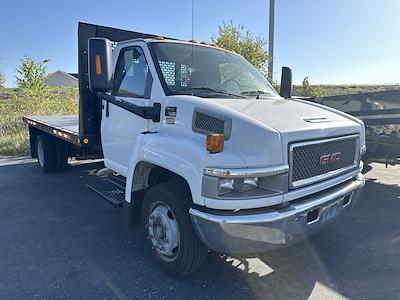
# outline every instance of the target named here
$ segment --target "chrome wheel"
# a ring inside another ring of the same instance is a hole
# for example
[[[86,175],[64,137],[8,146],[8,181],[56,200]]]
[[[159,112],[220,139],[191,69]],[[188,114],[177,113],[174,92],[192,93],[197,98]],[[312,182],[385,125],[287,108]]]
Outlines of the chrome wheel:
[[[165,261],[170,262],[176,259],[179,251],[180,240],[180,236],[179,227],[176,219],[171,209],[164,203],[160,202],[155,202],[151,207],[147,225],[148,229],[148,236],[152,244],[153,249],[154,249],[159,257]]]
[[[44,153],[43,146],[42,142],[38,142],[37,147],[37,151],[38,161],[41,167],[45,166],[44,165]]]

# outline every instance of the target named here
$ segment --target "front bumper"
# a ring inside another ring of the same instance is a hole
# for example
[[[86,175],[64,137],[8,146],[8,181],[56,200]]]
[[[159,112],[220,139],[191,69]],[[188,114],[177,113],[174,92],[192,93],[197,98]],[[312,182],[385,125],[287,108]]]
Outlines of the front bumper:
[[[217,252],[234,253],[250,253],[264,251],[293,243],[306,237],[319,229],[324,224],[355,204],[360,195],[366,180],[361,173],[358,176],[344,183],[319,193],[296,200],[290,202],[288,207],[277,209],[267,209],[261,212],[258,208],[257,212],[245,210],[236,212],[222,212],[208,211],[191,208],[190,213],[193,225],[199,237],[208,248]]]

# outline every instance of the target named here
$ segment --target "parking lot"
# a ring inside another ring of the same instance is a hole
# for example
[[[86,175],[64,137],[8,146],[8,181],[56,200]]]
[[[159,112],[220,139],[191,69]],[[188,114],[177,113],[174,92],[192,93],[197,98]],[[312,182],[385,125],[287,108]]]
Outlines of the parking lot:
[[[203,268],[186,278],[177,280],[164,275],[154,266],[146,252],[138,226],[126,233],[122,221],[122,210],[109,204],[86,187],[86,183],[94,178],[102,167],[102,162],[72,162],[66,172],[51,174],[43,174],[31,159],[0,159],[0,298],[76,298],[83,299],[116,298],[120,299],[139,298],[188,298],[249,299],[253,298],[316,299],[338,299],[342,298],[361,299],[399,299],[400,292],[400,166],[385,169],[384,165],[373,164],[373,169],[366,174],[367,183],[359,203],[352,211],[336,220],[319,233],[308,240],[290,248],[249,257],[234,257],[210,253]]]

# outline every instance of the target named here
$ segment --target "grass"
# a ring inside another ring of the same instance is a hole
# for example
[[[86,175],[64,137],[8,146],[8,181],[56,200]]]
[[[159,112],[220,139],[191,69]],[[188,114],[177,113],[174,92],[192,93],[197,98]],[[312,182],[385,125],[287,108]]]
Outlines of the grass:
[[[310,85],[311,88],[319,89],[321,92],[321,96],[331,96],[342,95],[362,93],[383,91],[396,89],[400,89],[400,84],[393,84],[391,85]],[[293,95],[300,96],[305,96],[302,86],[295,85],[293,89]]]
[[[27,125],[22,120],[22,116],[27,115],[49,115],[78,114],[79,109],[78,92],[78,88],[50,88],[41,96],[33,96],[21,90],[8,88],[0,88],[0,155],[24,155],[29,154],[29,146]],[[365,92],[380,91],[394,89],[400,89],[400,85],[384,85],[380,86],[372,85],[323,85],[317,87],[321,89],[323,95],[339,95]],[[294,95],[301,95],[301,87],[295,85],[294,90]],[[399,126],[390,127],[390,130],[399,130]]]
[[[27,125],[22,120],[22,116],[27,115],[48,115],[77,114],[79,109],[78,92],[78,88],[52,88],[47,90],[44,94],[39,97],[33,96],[25,92],[14,89],[0,89],[0,155],[22,155],[29,154],[29,146]]]

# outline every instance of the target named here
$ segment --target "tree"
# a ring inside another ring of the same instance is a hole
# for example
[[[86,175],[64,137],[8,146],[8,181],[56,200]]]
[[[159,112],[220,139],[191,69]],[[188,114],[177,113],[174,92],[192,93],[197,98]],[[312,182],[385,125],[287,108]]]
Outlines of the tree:
[[[6,87],[5,86],[6,80],[4,72],[0,71],[0,88]]]
[[[216,44],[220,47],[230,51],[235,52],[241,55],[252,64],[265,75],[267,74],[267,64],[269,57],[266,48],[266,40],[260,35],[255,37],[241,25],[235,26],[232,21],[228,25],[224,23],[223,25],[219,26],[219,32],[217,37],[212,37],[212,42]]]
[[[322,90],[320,86],[312,86],[310,85],[308,76],[307,76],[303,79],[302,84],[302,90],[303,96],[322,96]]]
[[[44,79],[46,72],[46,67],[44,62],[36,62],[31,58],[25,55],[20,61],[20,67],[16,70],[21,76],[16,76],[17,84],[18,88],[25,90],[32,96],[40,96],[45,93],[47,88],[44,83]]]

